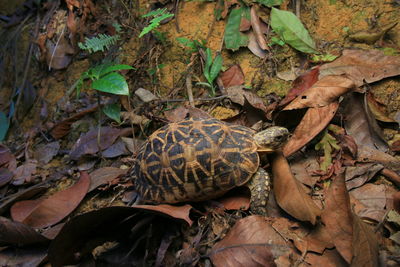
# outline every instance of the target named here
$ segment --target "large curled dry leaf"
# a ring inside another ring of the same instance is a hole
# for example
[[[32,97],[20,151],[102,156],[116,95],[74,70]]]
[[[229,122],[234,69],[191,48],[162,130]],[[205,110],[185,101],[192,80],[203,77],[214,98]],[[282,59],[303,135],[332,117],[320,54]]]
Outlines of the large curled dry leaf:
[[[354,83],[349,79],[343,76],[325,76],[314,84],[312,87],[306,90],[299,95],[288,105],[283,110],[299,109],[309,107],[321,107],[326,106],[338,99],[338,97],[348,92],[354,87]]]
[[[386,56],[382,51],[376,50],[355,50],[347,49],[343,51],[342,56],[330,63],[325,64],[320,67],[320,78],[330,75],[340,75],[344,74],[354,82],[357,87],[359,87],[364,84],[364,81],[370,83],[378,81],[384,78],[393,76],[400,75],[400,56]]]
[[[268,113],[268,110],[263,101],[260,97],[253,92],[248,90],[243,89],[243,86],[231,86],[233,87],[226,88],[226,92],[229,98],[234,102],[241,105],[245,105],[246,101],[252,106],[257,109],[259,109],[265,112],[266,113]]]
[[[276,266],[274,262],[274,256],[277,257],[284,251],[289,251],[290,249],[286,242],[274,229],[265,217],[259,216],[250,216],[240,220],[236,223],[225,237],[225,238],[214,245],[211,252],[211,260],[216,267],[225,266]],[[282,252],[277,255],[273,255],[271,251],[280,251]]]
[[[326,106],[322,107],[309,108],[304,116],[302,120],[295,130],[292,136],[283,148],[283,152],[285,156],[289,156],[304,146],[323,130],[329,123],[334,116],[339,106],[338,102],[334,102]]]
[[[387,168],[397,172],[400,171],[400,160],[397,158],[388,154],[378,150],[365,145],[359,145],[358,148],[357,161],[364,162],[376,162],[380,163]]]
[[[315,225],[317,221],[317,217],[321,216],[321,211],[311,198],[305,191],[300,182],[296,180],[290,169],[289,164],[281,152],[277,152],[272,162],[273,181],[274,187],[273,186],[274,192],[278,205],[289,214],[295,218],[302,221],[307,221]]]
[[[45,199],[33,200],[28,200],[15,203],[11,208],[11,215],[14,220],[21,222],[35,228],[44,228],[55,224],[60,221],[72,212],[76,208],[87,193],[90,183],[90,178],[88,174],[83,172],[78,182],[66,190],[60,191]]]
[[[346,188],[344,175],[342,174],[336,177],[335,177],[329,189],[325,199],[326,203],[325,209],[323,210],[321,218],[324,224],[327,226],[326,229],[331,237],[332,242],[334,243],[338,251],[346,261],[346,262],[350,264],[353,256],[352,243],[353,245],[353,219],[350,204],[350,198]]]

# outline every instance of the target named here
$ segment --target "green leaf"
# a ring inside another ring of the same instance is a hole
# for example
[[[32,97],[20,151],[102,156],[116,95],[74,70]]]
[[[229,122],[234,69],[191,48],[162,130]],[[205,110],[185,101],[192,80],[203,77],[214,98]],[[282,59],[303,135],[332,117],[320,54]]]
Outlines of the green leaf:
[[[325,130],[324,134],[321,140],[315,145],[315,149],[318,150],[323,150],[324,154],[324,158],[323,162],[320,163],[320,167],[322,171],[327,171],[329,166],[332,164],[332,154],[333,150],[339,150],[340,146],[338,145],[337,141],[332,135],[328,133],[328,130]]]
[[[112,72],[108,74],[97,80],[93,81],[92,86],[95,89],[99,91],[110,93],[118,95],[129,95],[129,90],[128,85],[124,77],[118,73],[114,72]]]
[[[0,142],[3,141],[8,131],[9,127],[9,122],[5,113],[0,111]]]
[[[122,64],[118,64],[116,65],[106,66],[106,67],[102,69],[100,73],[100,77],[106,74],[114,71],[125,70],[129,70],[134,69],[133,67],[128,65]]]
[[[268,7],[276,6],[282,4],[283,2],[283,0],[258,0],[255,2],[257,2]]]
[[[250,15],[248,7],[242,7],[237,9],[233,9],[230,13],[225,30],[224,40],[225,42],[225,47],[234,51],[239,49],[241,47],[247,46],[248,42],[248,37],[240,32],[240,25],[242,17],[248,18]]]
[[[211,82],[213,82],[218,75],[221,70],[223,61],[222,57],[219,53],[215,58],[209,73],[210,75]]]
[[[301,22],[293,13],[288,11],[283,11],[272,7],[271,16],[271,27],[280,37],[284,41],[295,49],[305,53],[313,53],[317,54],[319,53],[316,49],[315,44],[308,32],[305,28]]]
[[[311,57],[311,61],[315,63],[324,62],[330,62],[336,59],[338,56],[330,54],[325,54],[321,55],[314,55]]]
[[[115,103],[116,104],[109,104],[107,105],[102,109],[105,114],[110,118],[114,120],[119,123],[121,123],[120,117],[121,111],[120,105]]]

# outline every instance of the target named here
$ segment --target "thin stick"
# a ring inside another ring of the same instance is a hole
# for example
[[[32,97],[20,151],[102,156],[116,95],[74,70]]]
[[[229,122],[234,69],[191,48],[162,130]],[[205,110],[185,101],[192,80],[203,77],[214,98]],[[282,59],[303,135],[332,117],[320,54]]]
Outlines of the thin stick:
[[[189,102],[192,107],[195,107],[194,102],[193,92],[192,87],[192,74],[190,71],[187,73],[186,80],[186,85],[188,97],[189,98]]]
[[[296,0],[296,9],[295,13],[296,11],[296,15],[299,19],[301,14],[301,12],[300,14],[301,10],[301,0]]]

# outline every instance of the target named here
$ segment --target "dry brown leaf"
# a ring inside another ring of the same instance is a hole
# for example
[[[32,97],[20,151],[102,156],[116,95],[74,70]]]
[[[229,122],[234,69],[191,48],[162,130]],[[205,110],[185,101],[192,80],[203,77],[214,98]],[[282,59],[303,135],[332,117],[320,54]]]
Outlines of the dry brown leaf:
[[[379,222],[384,218],[386,211],[385,206],[386,208],[387,203],[391,202],[393,192],[389,186],[383,184],[377,185],[371,183],[367,183],[361,187],[351,190],[350,193],[351,196],[358,200],[362,205],[355,205],[354,209],[356,214],[361,217],[370,219]]]
[[[7,169],[5,168],[0,168],[0,188],[5,185],[7,184],[11,181],[14,176],[14,174]]]
[[[36,172],[37,165],[37,161],[35,160],[29,160],[23,164],[16,169],[15,168],[14,174],[14,178],[12,182],[12,184],[17,185],[19,185],[32,182],[32,177]]]
[[[291,170],[297,180],[310,187],[310,188],[314,188],[315,184],[320,180],[320,176],[314,174],[321,169],[318,162],[316,153],[308,153],[306,157],[300,153],[294,155],[290,163]]]
[[[11,216],[15,221],[19,221],[34,228],[44,228],[55,224],[60,221],[72,212],[76,208],[87,193],[90,183],[90,178],[88,174],[82,171],[79,181],[69,188],[58,192],[45,199],[21,201],[14,204],[11,208]]]
[[[338,99],[338,97],[350,91],[354,87],[354,83],[349,79],[343,76],[325,76],[314,84],[312,87],[306,90],[299,95],[288,105],[283,110],[299,109],[309,107],[321,107],[326,106]]]
[[[168,120],[171,122],[177,122],[182,120],[185,119],[188,113],[189,112],[187,108],[183,106],[180,106],[174,109],[165,111],[164,114],[167,120]]]
[[[123,169],[112,167],[104,167],[99,169],[98,169],[90,173],[90,186],[88,190],[88,192],[90,192],[98,187],[98,186],[109,183],[113,180],[127,173],[128,169]]]
[[[309,266],[313,266],[334,267],[347,267],[348,265],[340,255],[335,248],[332,250],[325,250],[323,254],[321,255],[313,253],[308,253],[305,257],[305,261],[311,265]]]
[[[261,22],[262,23],[263,23],[259,18],[257,14],[256,7],[254,6],[253,5],[250,11],[252,29],[254,30],[257,41],[261,49],[266,50],[270,49],[269,48],[265,39],[264,33],[262,30]]]
[[[353,251],[354,257],[351,263],[351,266],[377,267],[381,265],[379,265],[379,248],[378,241],[376,235],[371,227],[362,221],[357,215],[353,215]]]
[[[221,266],[276,266],[274,262],[274,256],[277,257],[287,252],[290,248],[282,237],[271,227],[271,223],[264,217],[260,216],[249,216],[236,222],[236,223],[228,233],[225,238],[214,245],[211,252],[211,259],[214,265],[218,267]],[[277,254],[273,255],[274,250]]]
[[[17,163],[15,157],[11,152],[9,149],[9,148],[2,144],[0,144],[0,167],[5,167],[9,169],[7,170],[13,171],[16,169],[17,165]]]
[[[253,31],[251,31],[247,33],[246,34],[249,40],[248,45],[249,50],[255,55],[260,58],[265,58],[266,54],[267,56],[267,51],[263,50],[259,45],[257,41],[256,37]]]
[[[279,104],[279,106],[284,106],[289,103],[294,99],[312,86],[318,81],[319,70],[318,66],[317,68],[312,69],[301,75],[294,80],[292,84],[292,88],[289,91],[285,97]]]
[[[373,114],[375,119],[382,122],[387,124],[388,126],[392,125],[396,128],[400,127],[399,126],[399,123],[394,120],[387,115],[383,105],[379,103],[378,102],[370,91],[368,91],[366,96],[368,97],[366,98],[368,105],[369,109],[372,113]]]
[[[369,113],[364,102],[364,96],[358,93],[353,93],[346,96],[344,103],[344,113],[346,117],[345,122],[344,121],[346,132],[354,138],[358,146],[362,145],[367,146],[374,148],[378,147],[380,150],[387,151],[387,146],[382,137],[383,135],[381,128],[378,125],[375,119]]]
[[[383,169],[383,165],[375,163],[366,163],[362,164],[358,163],[354,166],[350,166],[346,167],[346,186],[348,190],[359,187],[363,185],[374,177],[377,173]]]
[[[358,154],[357,161],[362,162],[376,162],[380,163],[385,166],[385,167],[394,171],[400,171],[400,161],[399,159],[388,154],[368,146],[363,145],[359,145],[358,148]]]
[[[350,198],[346,188],[344,174],[335,177],[329,189],[325,199],[326,203],[325,209],[323,210],[321,218],[326,227],[326,229],[331,237],[332,242],[335,244],[336,248],[346,261],[350,264],[353,256],[353,220],[350,202]]]
[[[84,156],[88,155],[92,155],[96,154],[99,150],[103,150],[111,146],[119,136],[122,130],[116,128],[108,127],[101,127],[100,132],[100,141],[98,144],[98,129],[93,129],[82,135],[77,141],[72,148],[69,154],[72,160],[77,160]]]
[[[0,216],[0,246],[17,245],[19,246],[45,242],[50,240],[40,234],[30,227],[26,225],[19,222],[15,222],[9,219]]]
[[[321,211],[311,198],[309,195],[307,195],[300,182],[296,180],[291,171],[288,163],[284,156],[278,152],[275,156],[272,162],[272,170],[273,176],[274,192],[277,202],[282,209],[295,218],[302,221],[308,221],[315,225],[317,221],[317,217],[321,216]]]
[[[192,210],[192,205],[186,204],[182,206],[176,206],[165,204],[161,204],[159,205],[137,205],[131,206],[134,208],[148,210],[166,214],[171,217],[184,220],[191,226],[193,222],[190,218],[189,215],[191,208]]]
[[[35,149],[34,156],[37,161],[43,164],[47,164],[48,163],[52,160],[54,156],[56,156],[60,148],[60,145],[58,141],[56,141],[49,143],[40,145]]]
[[[268,110],[265,105],[262,99],[257,95],[253,92],[248,90],[243,89],[243,86],[234,86],[226,88],[226,92],[229,98],[234,102],[243,106],[245,105],[246,101],[253,107],[257,109],[259,109],[265,112],[266,113],[268,113]]]
[[[233,195],[227,196],[225,196],[218,200],[224,207],[227,210],[248,210],[250,207],[250,198],[249,194],[246,194],[242,192],[238,192]]]
[[[330,75],[339,75],[346,74],[355,84],[358,87],[364,84],[364,80],[368,83],[376,82],[384,78],[393,76],[400,75],[400,56],[386,56],[383,51],[375,50],[355,50],[347,49],[343,51],[342,56],[330,63],[325,64],[320,67],[320,78]]]
[[[219,76],[222,81],[224,88],[227,88],[233,86],[239,86],[244,84],[244,75],[242,70],[239,64],[235,64],[219,75]]]
[[[73,47],[69,44],[69,41],[64,37],[63,33],[59,38],[59,39],[55,45],[51,40],[47,40],[46,44],[47,52],[46,58],[49,68],[58,70],[66,68],[70,63],[72,58],[71,55],[75,52]]]
[[[86,115],[91,113],[97,110],[98,106],[96,104],[96,106],[86,109],[76,114],[69,118],[57,123],[51,130],[50,133],[53,138],[58,139],[62,138],[63,137],[69,133],[72,124],[80,119]]]
[[[283,148],[283,152],[285,156],[289,156],[304,146],[323,130],[329,123],[334,116],[339,106],[338,102],[334,102],[326,106],[322,107],[310,108],[307,111],[302,120],[295,130],[292,136]]]

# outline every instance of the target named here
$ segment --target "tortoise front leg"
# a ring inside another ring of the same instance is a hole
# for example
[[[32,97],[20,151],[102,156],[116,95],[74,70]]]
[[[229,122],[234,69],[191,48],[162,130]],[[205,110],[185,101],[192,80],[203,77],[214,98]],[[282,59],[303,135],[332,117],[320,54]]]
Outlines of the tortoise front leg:
[[[250,190],[251,194],[250,207],[251,212],[258,215],[267,216],[267,203],[269,195],[271,188],[271,180],[270,176],[263,168],[259,168],[252,178],[249,181],[246,185]]]

